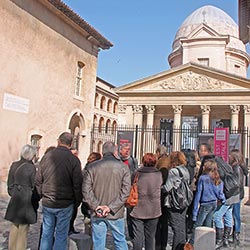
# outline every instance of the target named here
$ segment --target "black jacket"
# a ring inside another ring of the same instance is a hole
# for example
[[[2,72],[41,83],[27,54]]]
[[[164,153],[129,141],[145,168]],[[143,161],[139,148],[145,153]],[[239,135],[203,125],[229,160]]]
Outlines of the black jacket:
[[[8,192],[11,197],[5,215],[5,219],[10,221],[16,224],[34,224],[37,220],[37,216],[38,200],[36,200],[33,194],[34,188],[34,183],[36,171],[35,167],[31,161],[27,161],[23,159],[12,163],[9,171],[7,183],[8,187]]]
[[[82,176],[81,165],[79,159],[71,153],[71,151],[67,147],[58,146],[57,148],[47,153],[42,159],[38,167],[36,178],[36,185],[38,193],[42,199],[42,204],[47,207],[54,208],[63,208],[67,207],[72,204],[79,206],[81,202],[82,198],[81,190],[82,180]]]

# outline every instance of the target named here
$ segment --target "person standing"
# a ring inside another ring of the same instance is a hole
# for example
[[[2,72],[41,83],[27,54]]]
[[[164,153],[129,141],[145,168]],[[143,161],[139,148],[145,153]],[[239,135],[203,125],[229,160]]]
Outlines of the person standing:
[[[80,205],[82,197],[81,191],[82,179],[81,165],[79,159],[73,155],[70,149],[72,143],[73,137],[70,133],[64,132],[59,136],[57,147],[43,156],[39,165],[35,183],[36,183],[37,190],[39,195],[42,199],[43,227],[40,248],[40,250],[46,250],[50,249],[59,250],[66,250],[67,246],[67,239],[70,221],[75,204]],[[54,244],[53,241],[53,236],[54,238]]]
[[[223,190],[223,183],[220,178],[217,168],[217,164],[213,159],[207,160],[204,164],[203,172],[199,179],[195,196],[194,200],[193,217],[194,225],[191,238],[189,242],[184,245],[184,250],[190,250],[194,249],[193,247],[195,235],[195,228],[200,226],[213,227],[213,216],[215,211],[217,207],[217,202],[224,203],[226,199]]]
[[[130,171],[131,177],[132,177],[134,173],[138,168],[138,160],[131,155],[131,144],[129,143],[122,143],[120,147],[119,154],[120,158],[123,163],[127,165]],[[131,208],[127,207],[126,211],[126,215],[128,232],[130,239],[133,239],[133,231],[132,224],[130,216]]]
[[[167,207],[164,206],[164,200],[165,196],[162,192],[161,195],[161,210],[162,214],[159,218],[157,226],[156,234],[155,239],[156,246],[156,250],[165,250],[167,246],[168,238],[168,218]],[[163,145],[159,145],[156,150],[156,155],[158,159],[157,158],[156,169],[157,169],[161,172],[162,176],[162,184],[166,184],[165,183],[167,179],[170,165],[170,159],[167,154],[167,148]]]
[[[36,170],[35,166],[32,161],[36,156],[36,147],[26,144],[28,145],[23,146],[21,152],[21,158],[19,161],[13,162],[10,168],[7,181],[8,193],[11,197],[5,215],[5,219],[12,222],[9,237],[9,243],[8,249],[12,250],[25,249],[27,248],[27,234],[29,229],[29,225],[37,222],[37,211],[39,198],[36,195],[34,185]]]
[[[104,250],[105,248],[107,228],[110,229],[113,237],[115,246],[117,250],[127,250],[128,248],[125,237],[124,214],[125,203],[129,195],[131,184],[131,179],[130,172],[127,166],[121,162],[118,156],[116,145],[112,142],[104,142],[102,150],[103,155],[102,159],[89,164],[86,170],[84,170],[82,189],[83,198],[83,202],[86,202],[92,211],[91,221],[92,225],[92,237],[94,250]]]
[[[241,202],[244,197],[244,175],[247,176],[248,174],[248,169],[246,165],[245,164],[242,153],[237,149],[234,149],[230,152],[229,157],[229,163],[232,167],[235,173],[238,177],[239,178],[240,198],[239,202],[233,204],[233,217],[234,221],[233,232],[233,242],[238,248],[240,245],[240,241],[241,221]]]
[[[166,193],[166,197],[164,201],[164,205],[166,206],[168,210],[169,220],[169,224],[173,231],[173,239],[172,250],[182,250],[186,242],[186,219],[187,207],[183,209],[179,209],[171,206],[170,197],[169,193],[173,188],[177,188],[180,184],[181,181],[190,182],[190,177],[188,169],[186,167],[186,159],[184,153],[179,151],[175,151],[170,154],[170,165],[171,169],[169,171],[168,177],[165,184],[163,185],[162,190]],[[181,180],[179,170],[183,176]]]
[[[133,239],[133,250],[141,250],[145,243],[145,250],[155,250],[155,238],[158,220],[161,215],[161,194],[162,176],[161,172],[157,169],[155,167],[157,161],[157,157],[152,153],[146,153],[143,157],[142,161],[143,167],[139,168],[134,175],[134,179],[138,175],[137,187],[138,185],[138,203],[132,210],[130,215],[131,217],[134,238]]]

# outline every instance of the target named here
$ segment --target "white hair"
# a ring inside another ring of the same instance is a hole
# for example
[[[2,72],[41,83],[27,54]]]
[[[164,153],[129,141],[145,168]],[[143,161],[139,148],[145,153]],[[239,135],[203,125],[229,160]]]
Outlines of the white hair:
[[[37,148],[34,146],[27,144],[23,146],[21,152],[21,157],[25,159],[26,160],[31,161],[35,156],[37,152]]]

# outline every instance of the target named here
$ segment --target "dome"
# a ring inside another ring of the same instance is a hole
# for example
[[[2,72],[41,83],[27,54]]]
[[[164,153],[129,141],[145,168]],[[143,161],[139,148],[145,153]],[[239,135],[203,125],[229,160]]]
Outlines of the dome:
[[[180,46],[180,42],[179,39],[187,37],[192,31],[203,23],[207,25],[221,35],[229,35],[238,38],[238,27],[237,25],[231,17],[222,10],[216,7],[209,5],[207,5],[200,8],[195,11],[190,15],[187,17],[178,30],[175,37],[173,45],[173,51],[177,50]]]

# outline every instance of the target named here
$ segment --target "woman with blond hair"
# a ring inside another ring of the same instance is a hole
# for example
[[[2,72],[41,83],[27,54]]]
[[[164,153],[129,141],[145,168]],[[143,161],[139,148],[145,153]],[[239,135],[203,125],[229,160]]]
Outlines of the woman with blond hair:
[[[173,237],[172,250],[182,250],[186,242],[186,218],[187,208],[180,210],[171,206],[170,201],[170,197],[169,193],[173,188],[177,188],[180,184],[181,181],[190,182],[190,177],[188,169],[186,167],[186,159],[184,153],[179,151],[175,151],[170,154],[170,165],[171,169],[170,170],[166,182],[163,186],[163,191],[167,194],[165,199],[164,204],[167,208],[169,217],[169,224],[173,231]],[[181,179],[179,170],[183,176],[183,181]]]

